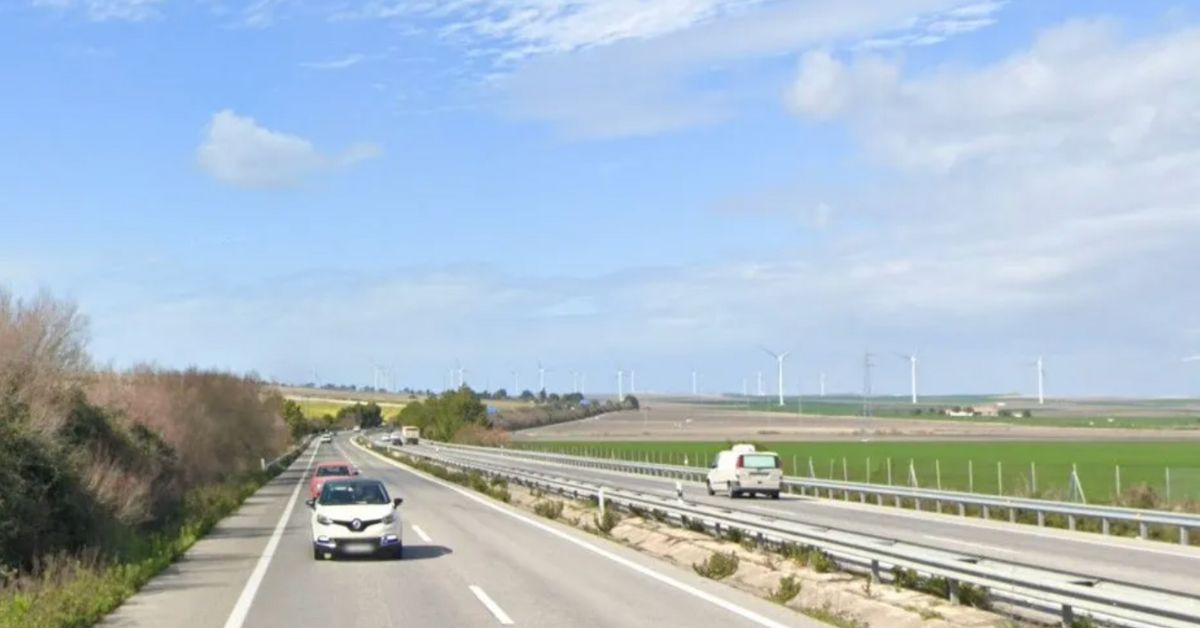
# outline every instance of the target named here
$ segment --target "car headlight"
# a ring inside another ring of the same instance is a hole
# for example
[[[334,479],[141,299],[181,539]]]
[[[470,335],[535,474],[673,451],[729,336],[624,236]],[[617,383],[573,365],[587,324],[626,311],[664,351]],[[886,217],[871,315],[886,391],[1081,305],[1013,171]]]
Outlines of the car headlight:
[[[382,523],[390,525],[396,521],[395,513],[390,513],[382,518]]]
[[[316,518],[318,524],[323,525],[329,525],[333,522],[330,519],[322,514],[318,514]]]

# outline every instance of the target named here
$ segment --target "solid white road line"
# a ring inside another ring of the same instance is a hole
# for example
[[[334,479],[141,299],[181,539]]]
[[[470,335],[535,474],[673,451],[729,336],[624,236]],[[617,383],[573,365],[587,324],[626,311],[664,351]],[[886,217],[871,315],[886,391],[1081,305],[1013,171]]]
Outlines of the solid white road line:
[[[500,624],[507,625],[514,625],[513,621],[497,603],[489,597],[483,589],[475,585],[469,585],[471,591],[496,618]]]
[[[719,607],[754,623],[771,628],[785,628],[783,624],[710,593],[699,589],[609,551],[599,546],[523,515],[514,510],[503,507],[466,489],[415,470],[385,456],[354,443],[358,449],[429,482],[442,486],[491,509],[562,539],[592,553],[656,580],[666,585]]]
[[[271,536],[225,624],[225,628],[241,628],[244,623],[258,589],[263,579],[279,543],[284,530],[292,512],[298,496],[310,468],[320,447],[319,443],[314,443],[312,452],[284,510]]]
[[[418,536],[426,543],[431,543],[432,541],[429,535],[421,528],[414,524],[410,526]]]

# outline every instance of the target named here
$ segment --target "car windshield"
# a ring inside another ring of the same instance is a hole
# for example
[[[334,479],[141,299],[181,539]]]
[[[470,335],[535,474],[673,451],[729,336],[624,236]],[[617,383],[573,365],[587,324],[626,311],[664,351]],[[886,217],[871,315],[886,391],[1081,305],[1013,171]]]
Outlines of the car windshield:
[[[381,484],[376,482],[366,483],[344,483],[339,482],[327,484],[323,487],[319,502],[323,505],[375,505],[388,503],[389,499],[386,492]]]
[[[332,466],[321,467],[317,469],[316,474],[318,477],[331,476],[347,476],[351,475],[349,467],[344,465]]]
[[[754,454],[742,455],[743,467],[754,469],[772,469],[778,467],[778,459],[775,455]]]

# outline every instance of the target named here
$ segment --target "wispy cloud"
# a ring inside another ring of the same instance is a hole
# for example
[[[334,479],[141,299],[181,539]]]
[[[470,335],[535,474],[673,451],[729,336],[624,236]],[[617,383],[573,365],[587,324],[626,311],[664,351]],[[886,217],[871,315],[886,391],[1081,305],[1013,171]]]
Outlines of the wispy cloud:
[[[229,109],[214,114],[206,131],[205,138],[196,151],[197,161],[203,170],[219,182],[242,187],[283,187],[294,186],[304,182],[314,175],[345,167],[377,157],[382,152],[378,146],[371,144],[354,144],[337,155],[328,155],[317,150],[311,142],[301,137],[264,128],[252,118],[241,116]]]
[[[316,62],[310,62],[300,63],[301,67],[310,69],[331,71],[347,69],[360,63],[366,59],[366,55],[355,53],[338,58]]]
[[[107,21],[128,21],[135,22],[144,21],[161,15],[160,9],[166,0],[31,0],[34,6],[52,9],[59,11],[81,11],[91,20],[100,22]]]

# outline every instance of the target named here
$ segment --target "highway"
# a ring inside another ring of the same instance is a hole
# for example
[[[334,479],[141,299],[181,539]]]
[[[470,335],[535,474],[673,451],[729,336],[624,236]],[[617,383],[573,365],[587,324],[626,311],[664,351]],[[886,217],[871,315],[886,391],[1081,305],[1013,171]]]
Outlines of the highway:
[[[823,626],[784,608],[646,556],[628,548],[494,502],[471,491],[410,471],[339,438],[334,444],[313,445],[291,467],[261,489],[242,508],[100,624],[110,627],[230,628],[288,626],[589,626]],[[382,479],[394,495],[405,497],[405,559],[314,561],[309,530],[310,511],[305,505],[308,469],[318,461],[346,459],[360,468],[363,476]]]
[[[702,484],[683,482],[686,500],[859,533],[1077,574],[1099,579],[1200,596],[1200,548],[1120,537],[1106,537],[1096,534],[991,521],[808,497],[785,495],[779,500],[755,499],[731,500],[725,495],[708,496]],[[556,475],[667,496],[673,494],[678,480],[558,464],[542,460],[515,459],[511,456],[442,448],[437,454],[454,459],[486,461],[490,464]],[[432,452],[432,448],[422,447],[418,451]]]

